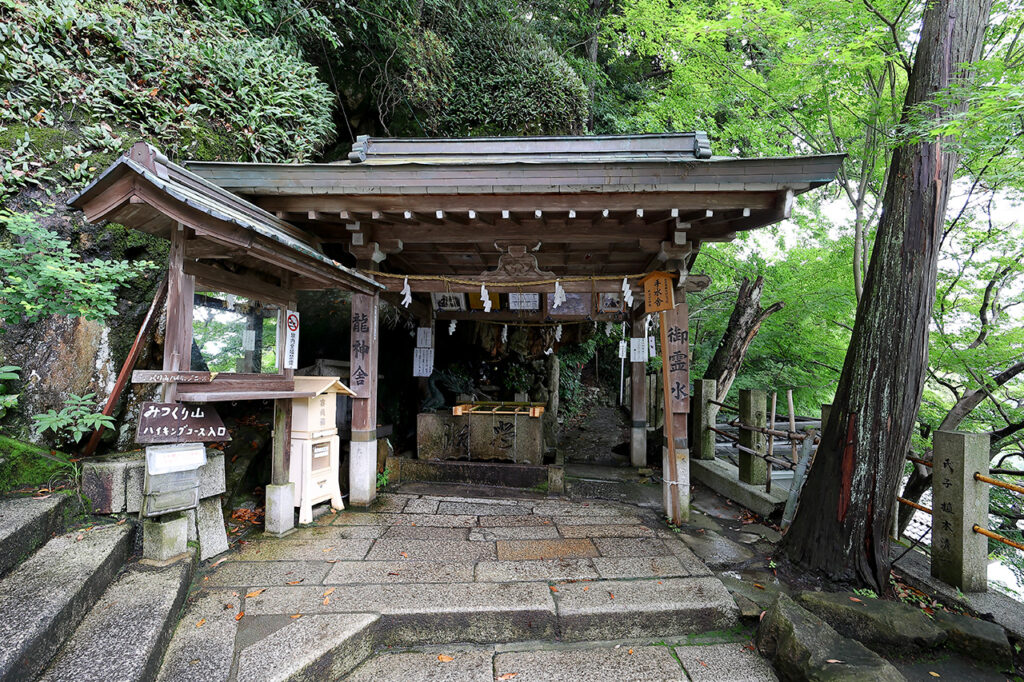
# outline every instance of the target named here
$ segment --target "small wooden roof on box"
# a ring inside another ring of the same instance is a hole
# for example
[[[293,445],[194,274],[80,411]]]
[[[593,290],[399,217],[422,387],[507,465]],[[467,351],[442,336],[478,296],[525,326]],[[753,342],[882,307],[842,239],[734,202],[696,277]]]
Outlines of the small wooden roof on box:
[[[339,377],[305,376],[294,376],[295,390],[299,392],[312,394],[312,397],[318,396],[324,393],[331,392],[352,397],[357,396],[354,392],[341,382]]]

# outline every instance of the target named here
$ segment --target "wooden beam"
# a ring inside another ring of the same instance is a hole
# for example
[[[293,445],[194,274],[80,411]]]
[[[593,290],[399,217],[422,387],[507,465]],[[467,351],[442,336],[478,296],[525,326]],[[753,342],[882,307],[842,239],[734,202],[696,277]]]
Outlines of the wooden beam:
[[[612,192],[572,193],[475,194],[444,195],[440,194],[284,195],[257,196],[256,201],[264,209],[303,212],[311,210],[337,213],[341,211],[409,211],[436,216],[436,211],[456,211],[499,212],[503,211],[532,213],[537,210],[558,212],[594,210],[608,210],[635,211],[635,206],[644,206],[646,210],[687,210],[762,209],[774,206],[776,191],[703,191],[699,192]]]
[[[198,283],[204,286],[212,287],[216,290],[265,301],[286,306],[292,295],[288,290],[258,278],[252,274],[237,274],[215,266],[188,261],[184,263],[184,272],[195,277]]]

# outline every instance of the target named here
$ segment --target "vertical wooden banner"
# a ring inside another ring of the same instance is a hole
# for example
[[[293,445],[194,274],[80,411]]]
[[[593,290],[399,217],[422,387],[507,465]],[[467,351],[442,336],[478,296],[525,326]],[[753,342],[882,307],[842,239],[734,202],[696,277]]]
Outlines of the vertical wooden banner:
[[[352,299],[350,365],[349,387],[357,395],[353,399],[352,428],[350,455],[350,503],[357,506],[365,506],[374,501],[376,493],[377,453],[376,438],[378,336],[378,296],[353,293]]]
[[[689,377],[689,341],[688,306],[684,293],[674,309],[661,313],[661,331],[665,405],[665,441],[663,449],[663,474],[665,478],[665,501],[666,511],[676,524],[688,520],[690,478],[687,421],[690,400]]]

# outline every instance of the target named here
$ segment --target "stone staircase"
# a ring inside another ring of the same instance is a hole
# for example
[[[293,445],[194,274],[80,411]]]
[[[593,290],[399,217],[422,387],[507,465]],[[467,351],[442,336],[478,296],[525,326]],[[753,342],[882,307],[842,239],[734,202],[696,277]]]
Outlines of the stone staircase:
[[[57,494],[45,499],[15,498],[0,500],[0,643],[0,682],[19,680],[131,681],[153,680],[192,576],[193,561],[182,560],[164,567],[145,566],[133,560],[137,533],[134,523],[124,522],[70,530],[64,525],[71,498]]]

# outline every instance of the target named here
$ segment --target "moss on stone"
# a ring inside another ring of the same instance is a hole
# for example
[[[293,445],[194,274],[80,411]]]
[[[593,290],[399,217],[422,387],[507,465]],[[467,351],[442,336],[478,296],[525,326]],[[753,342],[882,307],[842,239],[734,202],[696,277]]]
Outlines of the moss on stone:
[[[0,148],[11,149],[22,141],[27,133],[33,150],[39,155],[43,155],[49,152],[62,150],[69,134],[66,129],[51,127],[28,126],[24,124],[16,123],[0,129]]]
[[[27,443],[0,435],[0,494],[24,487],[38,487],[46,484],[56,476],[67,476],[72,474],[74,466],[66,454],[54,451],[49,451]]]

